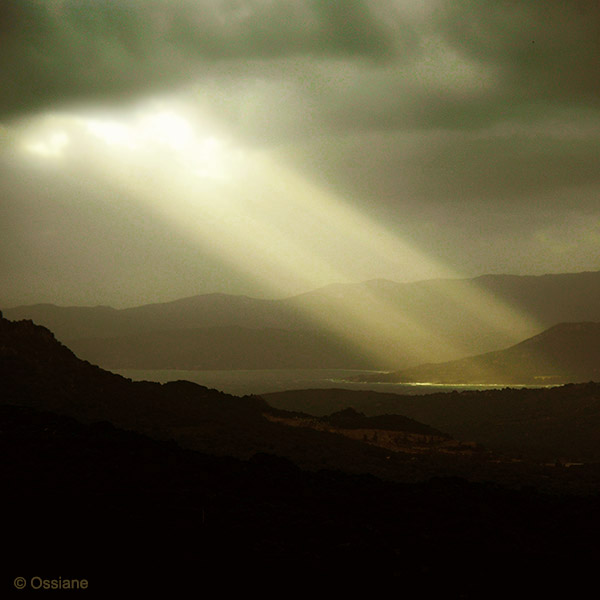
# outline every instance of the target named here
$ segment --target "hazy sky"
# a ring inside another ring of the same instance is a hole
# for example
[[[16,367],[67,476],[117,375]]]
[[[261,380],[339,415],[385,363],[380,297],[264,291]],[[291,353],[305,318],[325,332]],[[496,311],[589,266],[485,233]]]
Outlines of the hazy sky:
[[[0,306],[34,303],[136,305],[214,291],[273,297],[303,292],[327,283],[386,278],[398,281],[495,273],[536,274],[600,269],[600,6],[596,0],[492,1],[428,0],[2,0],[0,10]]]

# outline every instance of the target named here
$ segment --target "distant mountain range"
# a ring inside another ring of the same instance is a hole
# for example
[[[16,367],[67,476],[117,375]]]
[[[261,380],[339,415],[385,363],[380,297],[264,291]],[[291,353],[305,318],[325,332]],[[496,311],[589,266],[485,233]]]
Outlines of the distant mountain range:
[[[506,349],[448,362],[425,364],[416,367],[389,373],[362,376],[361,380],[411,383],[416,382],[425,382],[447,384],[481,384],[546,385],[592,381],[600,381],[600,323],[564,323],[556,325],[541,333]]]
[[[441,362],[505,348],[563,322],[600,322],[600,272],[534,276],[488,275],[472,279],[436,280],[405,283],[377,280],[356,284],[333,285],[294,297],[272,300],[217,294],[204,295],[163,303],[118,310],[108,307],[62,307],[46,304],[3,309],[9,319],[31,319],[50,328],[62,342],[68,344],[80,357],[110,368],[136,368],[229,369],[297,367],[347,368],[399,370],[427,362]]]

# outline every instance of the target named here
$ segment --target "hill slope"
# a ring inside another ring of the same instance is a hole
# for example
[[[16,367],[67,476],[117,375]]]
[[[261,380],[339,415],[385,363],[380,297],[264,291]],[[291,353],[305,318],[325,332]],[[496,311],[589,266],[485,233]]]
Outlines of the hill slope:
[[[425,382],[449,384],[513,384],[530,385],[572,383],[600,380],[600,323],[562,323],[507,349],[443,363],[424,364],[416,367],[385,374],[373,376],[373,380],[399,382]]]

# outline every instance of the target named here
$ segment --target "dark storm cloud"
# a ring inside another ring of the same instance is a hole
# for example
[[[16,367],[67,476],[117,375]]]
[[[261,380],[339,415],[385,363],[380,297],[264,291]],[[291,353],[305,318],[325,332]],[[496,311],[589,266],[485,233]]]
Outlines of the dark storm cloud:
[[[574,135],[567,133],[545,131],[488,132],[484,135],[468,132],[435,133],[405,136],[401,133],[360,135],[345,139],[333,138],[287,149],[290,155],[281,154],[291,163],[316,177],[322,185],[334,186],[344,197],[383,205],[400,206],[404,211],[411,203],[420,206],[488,204],[492,201],[511,208],[536,195],[549,194],[542,203],[548,208],[564,203],[563,190],[600,185],[600,170],[597,165],[600,154],[600,128],[596,127],[596,134]],[[589,207],[598,207],[597,195],[590,195],[586,202]],[[577,208],[582,209],[580,198]]]
[[[595,0],[579,0],[572,2],[549,0],[542,2],[504,0],[498,1],[465,0],[446,2],[436,16],[436,24],[450,44],[464,53],[496,68],[508,92],[513,95],[515,101],[584,102],[598,106],[600,98],[600,4]]]
[[[596,193],[571,206],[560,191],[600,185],[598,158],[600,151],[600,4],[588,1],[568,3],[551,0],[547,2],[509,1],[494,2],[443,0],[414,26],[420,37],[420,51],[412,54],[410,60],[382,63],[369,68],[324,66],[309,94],[312,120],[302,119],[312,125],[311,133],[323,133],[321,140],[286,148],[288,159],[325,184],[333,186],[345,196],[405,207],[407,203],[485,205],[493,201],[505,209],[526,202],[526,198],[547,194],[542,205],[563,205],[566,211],[579,210],[583,201],[589,206],[598,202]]]
[[[420,40],[420,50],[411,55],[412,61],[380,64],[368,69],[359,69],[340,83],[339,76],[332,69],[329,82],[324,85],[321,99],[325,125],[344,132],[350,129],[378,130],[453,129],[480,129],[501,121],[513,120],[525,124],[566,110],[597,111],[600,107],[600,5],[597,1],[565,2],[554,0],[539,2],[512,0],[486,2],[479,0],[446,0],[438,3],[428,16],[414,25]]]
[[[107,100],[148,93],[188,82],[229,79],[244,85],[244,77],[293,81],[298,99],[287,106],[287,98],[278,106],[277,90],[269,89],[270,98],[264,98],[265,113],[279,113],[273,133],[307,129],[304,120],[308,117],[316,130],[331,131],[447,128],[477,129],[506,118],[527,121],[568,106],[597,109],[600,98],[600,10],[596,1],[558,2],[447,0],[432,2],[426,15],[396,9],[401,5],[388,0],[215,0],[126,0],[114,1],[56,0],[5,0],[0,7],[0,86],[0,116],[73,100]],[[268,125],[251,128],[251,137],[259,130],[264,140],[269,138]],[[280,128],[282,119],[290,125]]]
[[[345,0],[333,3],[328,0],[282,1],[259,0],[237,1],[182,0],[175,2],[167,0],[92,1],[78,0],[5,0],[0,6],[1,35],[0,40],[0,113],[16,113],[71,99],[103,99],[130,93],[146,92],[196,77],[215,65],[215,61],[237,61],[278,58],[296,55],[383,58],[393,55],[399,44],[378,14],[364,0]],[[407,46],[410,36],[406,32],[400,45]],[[219,67],[227,72],[228,65]]]
[[[351,59],[350,55],[332,54],[307,56],[277,63],[279,70],[273,73],[265,62],[256,70],[248,70],[248,63],[229,71],[235,78],[219,91],[216,112],[234,124],[248,141],[280,143],[297,138],[318,135],[345,135],[349,132],[446,130],[478,131],[506,122],[525,127],[548,120],[595,121],[600,107],[600,12],[598,2],[536,2],[522,1],[490,2],[433,1],[428,14],[414,14],[402,19],[386,15],[387,26],[404,45],[400,52],[369,64]],[[262,108],[247,116],[246,103],[249,87]],[[263,95],[256,84],[261,78],[266,82]],[[386,2],[368,2],[368,7],[384,7]]]

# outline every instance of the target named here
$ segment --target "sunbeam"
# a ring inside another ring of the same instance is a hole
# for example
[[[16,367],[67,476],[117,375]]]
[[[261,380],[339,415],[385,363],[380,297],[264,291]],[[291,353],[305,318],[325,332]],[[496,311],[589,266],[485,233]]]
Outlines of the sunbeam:
[[[435,278],[460,279],[460,275],[407,243],[333,193],[309,181],[272,158],[266,150],[245,147],[214,124],[208,116],[160,100],[117,115],[58,114],[23,127],[21,148],[38,160],[61,159],[63,169],[97,189],[116,190],[116,194],[176,226],[187,239],[260,284],[271,296],[285,296],[289,290],[305,291],[330,284],[355,282],[358,262],[366,274],[393,274],[400,280]],[[289,300],[307,326],[328,330],[330,334],[384,368],[431,359],[443,360],[464,355],[468,350],[458,335],[450,335],[427,315],[419,315],[418,304],[409,309],[399,299],[390,296],[386,285],[364,285],[358,294],[342,291],[329,302],[312,305],[307,296]],[[454,293],[446,286],[439,290],[440,305],[460,307],[467,320],[484,323],[503,339],[518,339],[538,331],[536,323],[469,283],[468,287],[458,282]]]

